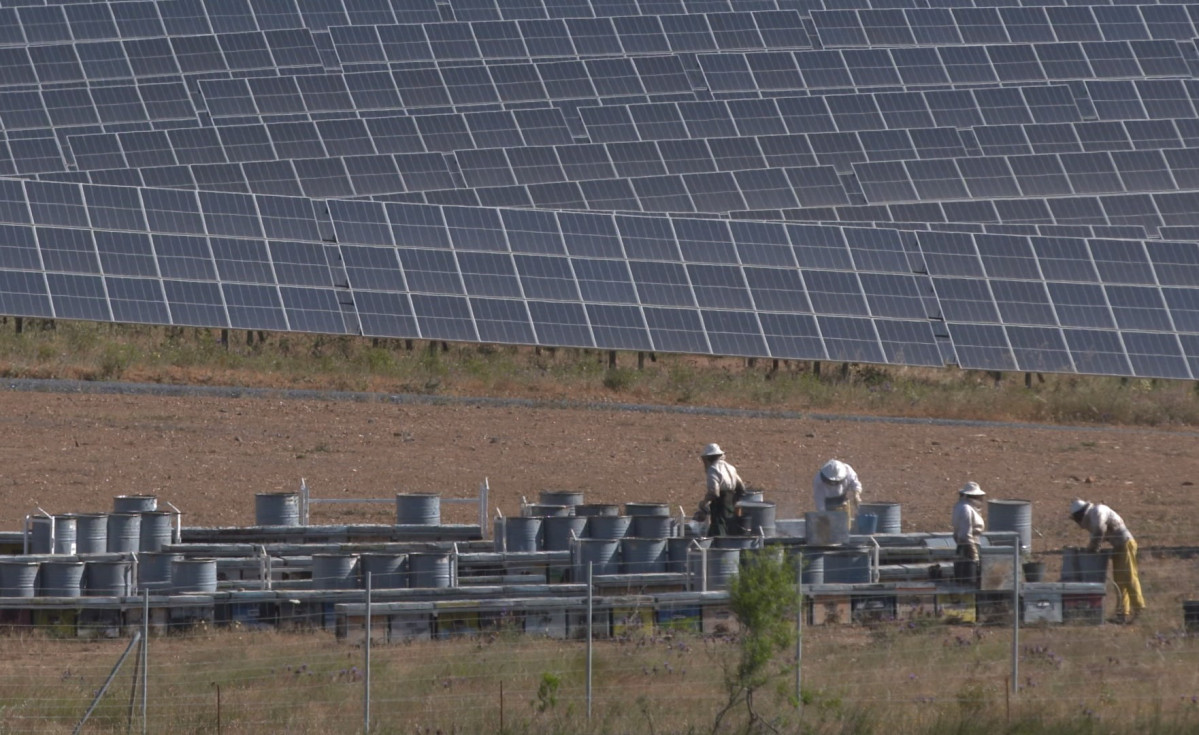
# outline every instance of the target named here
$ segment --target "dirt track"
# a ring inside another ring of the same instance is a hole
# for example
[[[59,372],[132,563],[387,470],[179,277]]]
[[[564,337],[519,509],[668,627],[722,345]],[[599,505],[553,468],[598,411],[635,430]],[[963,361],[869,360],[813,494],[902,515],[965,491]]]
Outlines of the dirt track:
[[[266,397],[211,397],[21,392],[0,392],[5,472],[0,477],[1,527],[14,530],[36,505],[52,512],[108,510],[117,493],[154,493],[183,509],[185,525],[245,525],[253,522],[255,493],[296,489],[303,476],[317,497],[389,497],[397,492],[437,492],[456,497],[471,495],[484,476],[490,479],[492,507],[514,514],[523,495],[534,501],[542,488],[584,490],[587,502],[668,502],[691,510],[702,493],[699,448],[717,440],[746,480],[779,504],[779,518],[796,517],[811,509],[810,480],[820,463],[833,455],[851,462],[862,476],[866,500],[902,502],[903,530],[946,530],[957,487],[972,478],[994,497],[1033,500],[1034,552],[1082,542],[1082,534],[1065,516],[1066,505],[1075,495],[1107,502],[1121,513],[1143,546],[1194,544],[1192,497],[1199,474],[1194,433],[1125,429],[1085,429],[913,424],[805,418],[754,418],[668,412],[520,406],[403,404]],[[384,505],[315,507],[314,522],[389,521],[395,512]]]

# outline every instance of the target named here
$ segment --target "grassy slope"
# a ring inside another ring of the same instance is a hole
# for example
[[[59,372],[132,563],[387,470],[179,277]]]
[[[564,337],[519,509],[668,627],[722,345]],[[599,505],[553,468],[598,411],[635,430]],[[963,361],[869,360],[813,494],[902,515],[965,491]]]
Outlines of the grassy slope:
[[[619,353],[615,370],[607,367],[607,353],[574,349],[536,350],[529,348],[415,343],[409,350],[404,341],[271,333],[247,345],[247,332],[230,332],[229,345],[221,345],[219,330],[121,326],[68,322],[26,322],[21,334],[16,333],[11,320],[0,328],[0,376],[124,381],[583,400],[853,413],[895,416],[1167,426],[1199,425],[1199,396],[1190,382],[1045,375],[1027,388],[1022,374],[1009,374],[997,383],[989,373],[948,368],[941,370],[853,365],[845,372],[840,364],[824,363],[818,376],[809,362],[782,362],[774,373],[769,359],[751,366],[741,359],[662,355],[638,368],[635,353]]]

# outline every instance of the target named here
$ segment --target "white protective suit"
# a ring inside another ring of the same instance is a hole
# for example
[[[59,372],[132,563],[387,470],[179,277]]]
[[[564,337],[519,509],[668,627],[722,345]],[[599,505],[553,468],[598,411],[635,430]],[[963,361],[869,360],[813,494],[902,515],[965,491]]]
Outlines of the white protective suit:
[[[852,510],[837,500],[844,497],[855,510],[860,503],[862,486],[856,473],[852,467],[845,465],[848,471],[845,478],[840,483],[829,483],[825,482],[821,473],[817,471],[813,483],[813,498],[816,511],[824,511],[832,509],[845,509],[853,515]],[[828,506],[826,501],[831,499],[835,501],[832,508]]]
[[[953,508],[952,517],[953,538],[958,545],[970,545],[977,547],[979,543],[979,539],[985,528],[984,519],[968,497],[962,496]]]
[[[1083,520],[1083,526],[1092,536],[1087,550],[1092,553],[1098,551],[1101,544],[1105,541],[1109,542],[1114,548],[1121,549],[1133,538],[1119,515],[1109,507],[1103,504],[1093,504],[1085,513]]]

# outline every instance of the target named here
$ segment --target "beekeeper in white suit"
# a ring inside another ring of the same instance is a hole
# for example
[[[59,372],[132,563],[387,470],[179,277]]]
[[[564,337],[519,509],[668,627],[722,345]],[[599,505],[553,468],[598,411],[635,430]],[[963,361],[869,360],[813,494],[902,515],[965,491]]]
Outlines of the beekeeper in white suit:
[[[982,504],[982,499],[986,494],[976,482],[968,482],[958,491],[959,499],[952,512],[952,522],[953,536],[957,546],[955,560],[955,575],[959,583],[974,586],[978,585],[980,568],[979,563],[979,540],[985,529],[985,523],[980,511]]]
[[[813,495],[816,511],[846,511],[850,527],[852,528],[861,498],[862,486],[855,471],[850,465],[836,459],[829,459],[815,476],[813,483]]]

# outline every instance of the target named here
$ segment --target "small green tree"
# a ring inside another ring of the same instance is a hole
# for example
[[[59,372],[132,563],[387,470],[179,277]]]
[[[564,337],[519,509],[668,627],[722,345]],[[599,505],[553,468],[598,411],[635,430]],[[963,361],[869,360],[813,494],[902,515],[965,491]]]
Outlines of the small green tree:
[[[739,657],[735,665],[729,664],[725,670],[726,703],[716,715],[712,731],[717,733],[726,716],[744,703],[748,717],[744,732],[757,732],[770,725],[758,713],[754,705],[754,694],[775,679],[793,670],[792,664],[778,662],[775,657],[794,648],[796,637],[794,618],[799,608],[794,566],[775,550],[760,550],[745,553],[739,574],[730,583],[730,606],[739,623]]]

